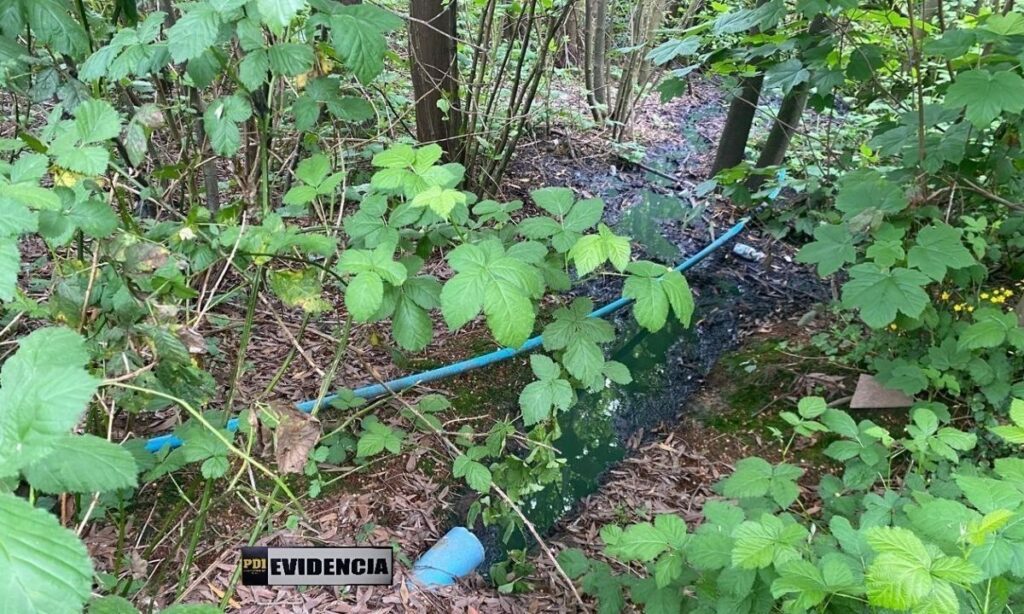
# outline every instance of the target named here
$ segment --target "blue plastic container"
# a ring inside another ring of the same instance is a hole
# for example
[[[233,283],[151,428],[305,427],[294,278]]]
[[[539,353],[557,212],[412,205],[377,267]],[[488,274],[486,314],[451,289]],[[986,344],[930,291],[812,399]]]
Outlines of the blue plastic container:
[[[413,566],[410,588],[432,588],[454,584],[456,580],[472,572],[483,562],[485,553],[482,543],[472,532],[463,527],[454,527],[417,560]]]

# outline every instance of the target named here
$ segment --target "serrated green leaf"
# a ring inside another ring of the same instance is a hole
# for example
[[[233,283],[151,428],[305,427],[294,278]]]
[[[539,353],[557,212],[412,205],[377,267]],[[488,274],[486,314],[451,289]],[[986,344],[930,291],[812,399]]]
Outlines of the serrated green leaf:
[[[363,322],[370,321],[382,305],[384,293],[383,279],[376,272],[368,271],[356,275],[349,283],[345,291],[345,305],[356,321]]]
[[[81,336],[66,328],[40,328],[20,340],[18,351],[3,363],[0,376],[0,475],[6,475],[44,457],[53,449],[53,445],[75,426],[99,384],[98,380],[89,375],[83,368],[88,359]]]
[[[930,281],[928,277],[914,270],[903,268],[895,268],[888,271],[883,270],[873,263],[863,263],[850,268],[851,279],[843,286],[842,300],[845,307],[858,309],[862,320],[870,326],[877,328],[888,325],[896,318],[897,313],[902,313],[912,318],[918,317],[930,301],[923,288]]]
[[[0,566],[4,571],[0,580],[0,598],[6,610],[13,612],[43,612],[55,614],[80,612],[91,591],[93,568],[86,548],[73,532],[61,526],[54,516],[9,493],[0,493]]]
[[[453,476],[457,478],[464,478],[469,486],[478,492],[483,493],[489,492],[492,482],[492,476],[490,470],[480,462],[472,460],[467,455],[460,455],[455,460],[453,466]]]
[[[267,53],[270,67],[272,73],[291,77],[305,73],[312,69],[314,58],[312,49],[309,45],[297,43],[278,43],[270,47]]]
[[[618,271],[623,271],[629,262],[630,252],[630,244],[628,238],[616,236],[605,224],[598,224],[598,234],[581,237],[569,251],[569,256],[573,261],[580,276],[588,274],[605,262],[610,262]]]
[[[215,44],[217,39],[222,19],[212,5],[201,3],[195,3],[176,22],[166,33],[168,41],[167,47],[174,61],[179,63],[198,57]],[[276,0],[262,0],[267,2]]]
[[[918,269],[936,281],[941,281],[945,276],[947,269],[958,269],[973,265],[976,261],[961,241],[961,231],[945,224],[933,224],[920,230],[917,235],[914,243],[907,254],[907,265]]]
[[[52,451],[41,459],[24,468],[25,478],[39,491],[55,494],[67,492],[76,493],[106,492],[136,486],[136,462],[129,451],[104,439],[90,435],[67,435],[51,442]]]
[[[966,107],[966,117],[978,128],[985,128],[1003,112],[1017,113],[1024,109],[1024,80],[1015,71],[1003,70],[992,72],[982,69],[962,71],[955,78],[953,84],[949,87],[943,104],[950,108]]]
[[[20,270],[21,258],[16,238],[7,236],[0,236],[0,301],[10,302],[14,299],[16,291],[18,274]]]
[[[803,246],[796,257],[798,262],[817,265],[817,273],[823,277],[833,274],[845,264],[854,262],[856,258],[856,250],[854,244],[854,235],[843,225],[823,224],[814,229],[814,241]]]
[[[363,431],[357,443],[357,456],[361,458],[373,456],[387,450],[395,454],[400,453],[404,433],[379,422],[375,417],[371,416],[363,421]]]
[[[90,144],[105,141],[115,137],[120,133],[121,124],[119,115],[110,103],[102,100],[89,100],[79,105],[75,110],[75,124],[79,139],[84,144]]]
[[[288,26],[297,14],[307,6],[306,0],[256,0],[256,4],[263,22],[274,30],[279,31]]]
[[[238,77],[241,82],[250,92],[258,90],[266,81],[268,73],[270,69],[270,63],[266,49],[256,49],[248,52],[238,65]]]

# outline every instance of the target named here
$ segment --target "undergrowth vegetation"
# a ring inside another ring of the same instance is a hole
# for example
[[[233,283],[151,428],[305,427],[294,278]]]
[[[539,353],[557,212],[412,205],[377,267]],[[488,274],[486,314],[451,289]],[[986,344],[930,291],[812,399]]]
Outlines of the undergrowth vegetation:
[[[413,430],[441,440],[452,476],[477,493],[466,521],[498,526],[503,539],[535,531],[520,505],[539,489],[559,487],[559,416],[572,410],[581,393],[630,383],[629,369],[606,356],[616,330],[570,290],[601,275],[619,280],[640,328],[658,332],[673,318],[689,327],[696,305],[685,276],[605,224],[605,203],[560,186],[531,186],[526,203],[495,196],[539,95],[559,77],[554,61],[583,39],[589,117],[622,140],[635,106],[656,81],[663,102],[683,94],[696,74],[717,78],[740,102],[725,125],[714,176],[698,188],[701,197],[717,190],[742,207],[766,203],[784,175],[782,202],[764,223],[777,237],[804,244],[796,258],[833,280],[834,300],[820,311],[831,329],[814,338],[821,352],[915,398],[904,434],[852,416],[812,396],[782,415],[795,437],[816,437],[835,464],[814,489],[801,488],[802,470],[787,460],[742,459],[694,528],[676,514],[603,530],[604,558],[566,549],[556,557],[566,592],[580,588],[604,612],[619,612],[629,602],[647,612],[863,611],[998,612],[1020,608],[1024,573],[1024,401],[1020,288],[1024,247],[1021,117],[1024,106],[1024,15],[1007,6],[766,0],[750,6],[693,3],[661,13],[653,1],[634,14],[616,2],[571,2],[474,3],[443,27],[405,19],[404,7],[328,0],[203,0],[187,3],[0,0],[0,73],[5,123],[0,155],[0,609],[21,612],[136,611],[157,589],[116,570],[96,570],[80,537],[100,521],[119,528],[118,558],[141,489],[151,484],[197,504],[179,566],[157,576],[183,596],[215,493],[239,490],[259,502],[250,540],[263,536],[271,514],[286,510],[297,524],[307,502],[369,464],[408,451]],[[521,411],[478,430],[445,431],[446,397],[393,393],[372,400],[333,386],[341,364],[353,359],[352,327],[372,324],[397,355],[415,354],[462,328],[514,349],[539,333],[544,341],[528,358],[533,380],[515,394]],[[304,315],[291,351],[260,394],[240,400],[257,310],[272,299]],[[307,414],[279,402],[272,393],[293,360],[305,359],[301,336],[316,321],[331,326],[333,357]],[[781,100],[756,164],[745,161],[752,117],[763,91]],[[491,573],[502,592],[527,591],[525,554],[515,551]],[[149,426],[171,415],[174,438],[147,442]],[[430,70],[462,67],[466,83],[438,82]],[[219,346],[206,335],[231,328],[233,347]],[[413,51],[423,46],[439,53],[426,68]],[[595,48],[623,43],[595,68]],[[446,33],[450,54],[425,40]],[[219,310],[230,303],[243,313],[234,323]],[[404,119],[415,106],[418,141]],[[178,604],[164,612],[218,610]],[[619,96],[610,98],[607,78],[619,79]],[[231,602],[236,574],[219,607]]]

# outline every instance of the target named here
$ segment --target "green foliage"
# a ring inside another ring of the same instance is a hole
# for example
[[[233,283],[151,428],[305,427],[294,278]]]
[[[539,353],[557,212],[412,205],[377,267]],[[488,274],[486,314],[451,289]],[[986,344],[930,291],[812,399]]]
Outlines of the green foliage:
[[[397,455],[401,449],[404,433],[382,423],[374,415],[362,420],[363,431],[358,440],[357,447],[357,456],[362,457],[376,456],[385,450]]]
[[[54,516],[9,493],[0,493],[0,558],[5,572],[0,584],[0,597],[11,611],[30,612],[79,612],[90,595],[93,569],[85,547],[73,532],[61,526]]]
[[[681,323],[688,326],[694,310],[694,300],[687,282],[680,272],[646,261],[638,261],[630,264],[626,269],[629,274],[623,287],[623,295],[634,300],[633,313],[638,323],[649,331],[656,331],[665,326],[670,310]]]
[[[697,594],[696,611],[713,611],[746,603],[744,611],[873,611],[877,609],[920,612],[993,611],[1019,602],[1024,589],[1013,561],[1024,546],[1024,534],[1016,529],[1024,499],[1024,465],[1015,457],[996,459],[994,473],[947,455],[942,447],[920,448],[922,440],[956,442],[963,451],[975,445],[941,420],[925,404],[915,408],[907,439],[894,440],[876,426],[858,425],[843,411],[825,407],[821,398],[803,398],[796,411],[805,419],[820,419],[826,428],[808,434],[826,433],[856,444],[863,451],[867,432],[875,432],[885,444],[870,472],[860,472],[861,457],[843,453],[846,473],[841,481],[826,473],[818,486],[824,508],[820,513],[793,508],[797,495],[779,500],[773,482],[780,479],[794,486],[802,471],[784,463],[773,465],[759,458],[746,458],[716,487],[726,498],[739,500],[740,506],[721,500],[705,501],[703,522],[690,534],[681,518],[663,515],[622,528],[611,524],[600,531],[607,557],[643,565],[641,578],[614,574],[606,563],[590,560],[577,549],[560,553],[559,564],[589,594],[597,598],[601,611],[618,612],[623,606],[622,588],[631,586],[630,599],[651,611],[678,611],[687,604],[682,594]],[[919,462],[906,468],[913,473],[895,474],[893,460],[909,450]],[[1024,402],[1014,401],[1016,416],[1024,423]],[[847,478],[852,472],[869,476],[857,483]],[[949,474],[955,475],[955,486],[950,487]],[[900,483],[897,492],[886,489]]]

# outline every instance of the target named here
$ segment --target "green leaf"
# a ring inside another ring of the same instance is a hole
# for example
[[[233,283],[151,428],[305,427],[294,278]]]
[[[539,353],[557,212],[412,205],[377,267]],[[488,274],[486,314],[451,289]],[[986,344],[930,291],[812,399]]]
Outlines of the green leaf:
[[[961,231],[945,224],[939,224],[931,225],[920,230],[917,235],[915,244],[911,247],[907,255],[907,265],[918,269],[936,281],[941,281],[945,276],[947,269],[958,269],[970,266],[975,263],[975,259],[963,245],[961,241]]]
[[[79,105],[75,110],[75,124],[79,139],[84,144],[96,143],[112,139],[120,133],[121,123],[119,115],[110,103],[102,100],[89,100]]]
[[[76,425],[98,385],[98,380],[89,375],[84,368],[88,358],[82,337],[67,328],[50,327],[36,330],[19,341],[19,350],[0,367],[0,475],[6,475],[44,457],[69,430]]]
[[[960,557],[946,556],[940,556],[933,561],[930,570],[931,575],[936,578],[957,584],[968,586],[981,580],[981,571],[976,566]]]
[[[968,476],[958,476],[955,483],[962,490],[965,497],[976,509],[985,514],[1001,509],[1016,510],[1024,501],[1024,494],[1014,488],[1007,488],[1001,481],[991,478]]]
[[[460,327],[484,310],[489,327],[499,342],[509,347],[518,347],[528,338],[533,329],[535,314],[532,299],[540,295],[543,286],[539,273],[534,267],[507,255],[499,240],[489,240],[479,244],[464,244],[449,252],[448,262],[458,273],[444,284],[441,294],[442,313],[449,327],[453,329]]]
[[[805,68],[800,60],[794,58],[773,65],[766,71],[765,78],[764,87],[769,88],[779,87],[784,94],[789,92],[795,86],[808,80],[810,76],[810,72]]]
[[[356,275],[349,283],[345,291],[345,303],[346,307],[356,321],[361,322],[370,321],[382,305],[384,288],[382,279],[376,272],[368,271]]]
[[[453,466],[453,476],[457,478],[464,478],[469,486],[478,492],[483,493],[489,492],[492,482],[492,476],[490,470],[480,462],[472,460],[467,456],[463,454],[455,459]]]
[[[419,193],[412,200],[413,205],[419,207],[428,207],[441,218],[446,219],[449,217],[453,209],[458,205],[466,203],[466,195],[461,191],[434,185]]]
[[[747,521],[739,525],[733,533],[734,544],[732,552],[732,565],[741,569],[757,569],[767,567],[773,564],[780,565],[800,557],[794,546],[806,537],[806,529],[791,521],[788,525],[782,520],[769,514],[763,514],[759,522]]]
[[[903,187],[889,180],[879,172],[871,169],[862,169],[844,174],[839,181],[835,205],[849,219],[863,212],[875,210],[885,213],[897,213],[905,208],[908,203]]]
[[[248,52],[238,65],[238,77],[247,90],[251,92],[259,89],[266,81],[268,73],[270,69],[270,61],[266,50],[262,49],[257,49],[253,51]]]
[[[657,280],[652,278],[635,276],[631,276],[626,279],[623,288],[623,296],[634,299],[635,303],[633,309],[635,319],[641,326],[652,332],[659,330],[665,326],[670,306],[668,299]]]
[[[532,332],[535,317],[531,301],[516,285],[502,282],[488,283],[484,289],[483,309],[489,327],[499,342],[510,347],[518,347],[527,340]]]
[[[238,124],[248,119],[252,114],[252,108],[247,98],[239,95],[233,95],[217,99],[208,106],[204,114],[204,129],[209,137],[211,146],[215,153],[224,156],[233,156],[239,149],[241,136]]]
[[[567,411],[573,401],[573,390],[568,381],[560,378],[561,370],[556,363],[549,358],[539,354],[534,354],[530,356],[532,370],[539,380],[528,384],[520,394],[519,401],[525,425],[530,426],[551,417],[552,407]]]
[[[0,301],[10,302],[14,299],[16,291],[18,274],[20,270],[21,259],[16,239],[8,236],[0,236]]]
[[[994,308],[980,308],[973,314],[974,322],[961,333],[958,342],[958,348],[971,350],[985,348],[994,348],[1003,344],[1006,340],[1009,333],[1018,328],[1018,318],[1013,312],[1006,313]]]
[[[564,218],[562,224],[566,230],[575,233],[581,233],[593,227],[601,221],[604,208],[604,202],[599,199],[593,198],[578,201]]]
[[[306,0],[256,0],[256,4],[263,22],[273,30],[279,31],[288,26],[297,14],[306,7]]]
[[[865,582],[870,605],[900,610],[910,609],[927,597],[933,589],[933,581],[930,571],[932,560],[923,543],[909,530],[897,527],[873,527],[866,532],[867,540],[872,549],[878,554],[867,570]]]
[[[590,561],[580,549],[574,548],[570,548],[559,553],[557,557],[557,561],[564,571],[570,578],[575,579],[581,576],[589,570],[590,566]]]
[[[850,268],[851,279],[843,286],[842,300],[845,307],[859,309],[862,320],[870,326],[877,328],[888,325],[895,319],[898,312],[913,318],[918,317],[930,301],[923,288],[930,281],[928,277],[921,273],[911,269],[895,268],[888,271],[883,270],[874,263],[863,263]]]
[[[700,47],[701,43],[700,37],[696,36],[690,36],[680,39],[671,39],[663,43],[649,52],[646,57],[656,65],[664,65],[678,57],[683,56],[687,56],[695,54]]]
[[[416,151],[412,146],[402,143],[394,145],[383,151],[374,155],[372,162],[373,166],[384,168],[411,168],[416,161]]]
[[[4,569],[0,581],[0,596],[4,609],[13,612],[43,612],[55,614],[80,612],[91,591],[93,568],[87,550],[74,533],[60,525],[54,516],[9,493],[0,493],[0,568]]]
[[[51,443],[52,451],[41,459],[24,468],[24,475],[33,487],[43,492],[55,494],[66,492],[78,493],[105,492],[136,486],[136,464],[130,452],[123,447],[92,435],[67,435]]]
[[[101,175],[106,171],[109,161],[109,152],[102,146],[77,146],[71,149],[59,152],[56,157],[57,164],[66,169],[85,175]]]
[[[139,614],[139,611],[125,598],[118,596],[105,596],[107,597],[94,598],[90,601],[88,609],[88,614]]]
[[[422,350],[429,344],[433,337],[433,323],[427,311],[413,301],[406,294],[398,299],[392,318],[393,334],[395,339],[402,348],[414,352]]]
[[[689,326],[695,309],[695,301],[687,281],[681,272],[673,270],[666,273],[659,278],[662,290],[665,294],[676,317],[684,326]]]
[[[381,423],[374,415],[363,420],[363,431],[357,443],[357,456],[361,458],[373,456],[380,453],[386,449],[394,454],[400,453],[404,433]]]
[[[825,277],[836,272],[846,263],[853,263],[856,259],[856,250],[854,246],[854,235],[843,225],[824,224],[815,228],[814,233],[815,241],[804,245],[797,255],[797,262],[809,264],[816,264],[819,276]]]
[[[614,547],[609,547],[609,552],[626,561],[652,561],[663,552],[671,547],[669,536],[663,531],[658,529],[652,523],[644,522],[627,527]]]
[[[268,51],[269,65],[272,73],[291,77],[305,73],[312,69],[314,60],[312,48],[308,45],[297,43],[279,43],[270,47]]]
[[[732,474],[720,483],[720,490],[724,496],[732,498],[747,498],[760,497],[768,494],[773,470],[772,465],[765,460],[758,457],[749,457],[738,461]]]
[[[619,271],[623,271],[629,262],[630,252],[630,244],[628,238],[616,236],[605,224],[598,224],[598,234],[581,237],[569,251],[569,256],[573,261],[580,276],[587,275],[607,260]]]
[[[194,3],[177,21],[166,33],[168,41],[167,47],[174,61],[179,63],[198,57],[216,43],[221,23],[220,16],[211,4],[201,3]],[[262,0],[266,2],[273,2],[277,4],[276,0]],[[283,0],[282,4],[286,4],[288,0]]]
[[[218,455],[209,458],[204,461],[201,466],[201,473],[204,478],[209,479],[215,479],[225,476],[230,467],[230,463],[227,457],[222,455]]]
[[[1004,70],[996,72],[980,69],[963,71],[957,75],[946,94],[944,105],[949,108],[966,107],[966,118],[979,128],[985,128],[1004,112],[1017,113],[1024,109],[1024,79],[1012,70]]]
[[[379,28],[362,14],[349,12],[333,16],[331,21],[332,41],[337,52],[345,64],[365,86],[383,70],[383,58],[386,51],[386,41]]]
[[[574,202],[574,195],[571,189],[562,187],[546,187],[530,192],[531,197],[538,206],[551,213],[560,216],[564,216],[568,214]]]
[[[56,52],[74,57],[78,57],[88,52],[89,43],[87,34],[82,26],[68,12],[68,5],[58,0],[33,0],[21,3],[32,29],[33,36],[40,42],[52,45]]]

